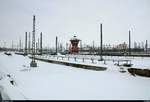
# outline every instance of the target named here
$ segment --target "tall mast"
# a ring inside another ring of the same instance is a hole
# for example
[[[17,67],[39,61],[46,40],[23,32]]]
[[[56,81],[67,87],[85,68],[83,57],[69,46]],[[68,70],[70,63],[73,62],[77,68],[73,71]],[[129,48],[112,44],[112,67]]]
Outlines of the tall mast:
[[[30,64],[31,67],[37,67],[37,63],[35,61],[35,15],[33,15],[33,26],[32,39],[32,62]]]
[[[93,51],[93,56],[95,52],[95,48],[94,41],[93,39],[93,43],[92,47]]]
[[[40,44],[39,39],[38,37],[38,43],[37,47],[37,51],[38,53],[40,49],[39,46],[39,42]]]
[[[131,55],[131,40],[130,29],[129,32],[129,55]]]
[[[25,54],[27,54],[27,31],[25,34]]]
[[[103,60],[102,55],[103,51],[102,47],[103,48],[102,44],[103,44],[102,31],[102,24],[100,24],[100,30],[101,28],[100,35],[100,59],[98,60],[102,61]]]
[[[28,51],[30,54],[30,31],[29,33],[29,38],[28,47]]]
[[[32,39],[32,55],[33,61],[35,61],[34,56],[35,58],[35,14],[33,17],[33,26]]]
[[[57,50],[58,41],[58,37],[56,35],[56,54],[57,56],[58,48]]]
[[[145,50],[146,48],[146,52],[147,54],[148,43],[146,39]]]
[[[40,38],[40,52],[42,56],[42,33],[41,31]]]
[[[12,52],[14,50],[13,39],[12,41]]]

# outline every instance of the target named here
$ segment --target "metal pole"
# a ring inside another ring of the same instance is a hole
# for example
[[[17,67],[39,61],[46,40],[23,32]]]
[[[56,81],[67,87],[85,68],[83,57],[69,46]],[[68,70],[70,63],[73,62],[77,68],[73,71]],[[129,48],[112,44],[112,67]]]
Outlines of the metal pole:
[[[36,42],[36,48],[35,52],[37,55],[38,51],[38,42]]]
[[[129,32],[129,55],[131,55],[131,40],[130,29]]]
[[[95,52],[94,40],[93,41],[93,56]]]
[[[80,42],[80,52],[82,55],[82,39]]]
[[[100,24],[100,30],[101,28],[100,35],[100,40],[101,38],[100,45],[100,57],[99,61],[102,61],[103,60],[102,55],[103,51],[102,53],[103,49],[101,48],[103,48],[102,44],[103,44],[102,31],[102,24]]]
[[[25,34],[25,54],[27,54],[27,31]]]
[[[32,54],[33,62],[35,62],[35,14],[33,17],[33,26],[32,39]]]
[[[14,50],[13,39],[12,41],[12,52]]]
[[[28,48],[28,53],[30,53],[30,31],[29,33],[29,37]]]
[[[146,55],[147,53],[148,43],[146,39],[145,49],[146,47]]]
[[[39,39],[38,37],[38,43],[37,47],[37,51],[38,53],[40,48],[39,47],[39,42],[40,44]]]
[[[19,50],[21,53],[21,37],[19,40]]]
[[[33,17],[33,26],[32,39],[32,62],[30,64],[31,67],[37,67],[37,63],[35,61],[35,14]]]
[[[66,43],[66,53],[68,50],[68,43]]]
[[[57,54],[57,44],[58,46],[57,42],[58,44],[58,39],[56,35],[56,56]]]
[[[42,33],[41,31],[40,38],[40,52],[42,56]]]

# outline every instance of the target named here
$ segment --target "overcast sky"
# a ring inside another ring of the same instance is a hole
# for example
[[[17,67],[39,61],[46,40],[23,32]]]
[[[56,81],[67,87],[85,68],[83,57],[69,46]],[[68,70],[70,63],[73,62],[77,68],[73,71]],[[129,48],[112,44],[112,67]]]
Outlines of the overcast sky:
[[[43,34],[43,43],[46,47],[48,44],[51,48],[55,43],[55,36],[58,36],[59,41],[64,43],[69,42],[70,38],[75,35],[82,40],[83,43],[92,44],[93,39],[97,45],[98,43],[99,45],[100,23],[104,24],[103,25],[103,31],[104,43],[109,44],[117,44],[125,42],[128,42],[128,31],[130,28],[131,32],[132,42],[134,41],[141,42],[147,40],[150,44],[150,0],[0,0],[0,44],[6,43],[7,46],[9,46],[13,39],[14,43],[18,43],[20,37],[24,41],[25,32],[32,32],[32,23],[33,15],[36,14],[36,36],[39,37],[41,31]]]

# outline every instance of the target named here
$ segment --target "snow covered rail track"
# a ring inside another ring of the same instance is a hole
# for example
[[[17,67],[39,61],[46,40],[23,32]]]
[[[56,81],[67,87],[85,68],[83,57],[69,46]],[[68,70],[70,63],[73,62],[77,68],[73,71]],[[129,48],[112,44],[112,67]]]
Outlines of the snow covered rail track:
[[[103,71],[107,69],[106,67],[102,66],[98,66],[90,64],[78,63],[71,62],[67,61],[61,61],[49,59],[45,59],[36,57],[35,59],[38,60],[47,62],[51,63],[60,64],[64,65],[69,66],[80,68],[86,69],[99,71]],[[33,57],[28,57],[31,58]]]

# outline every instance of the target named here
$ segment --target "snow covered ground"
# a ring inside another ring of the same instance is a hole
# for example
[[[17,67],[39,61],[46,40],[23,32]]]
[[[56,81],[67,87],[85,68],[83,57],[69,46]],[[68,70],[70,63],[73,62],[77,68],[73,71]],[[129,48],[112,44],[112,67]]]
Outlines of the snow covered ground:
[[[108,69],[105,71],[96,71],[83,69],[67,66],[55,64],[48,63],[40,61],[37,61],[38,67],[36,68],[31,68],[29,67],[31,60],[26,55],[26,57],[19,55],[14,54],[11,56],[4,55],[3,53],[0,53],[0,91],[4,99],[21,100],[77,100],[86,100],[90,99],[95,100],[150,100],[150,78],[138,76],[134,77],[127,72],[125,73],[120,73],[119,68],[112,63],[106,65]],[[140,67],[138,66],[150,68],[150,63],[149,65],[150,58],[134,58],[133,62],[135,67]],[[13,86],[10,82],[12,80],[16,81]],[[10,74],[11,78],[6,75]],[[105,65],[101,61],[101,65]]]

